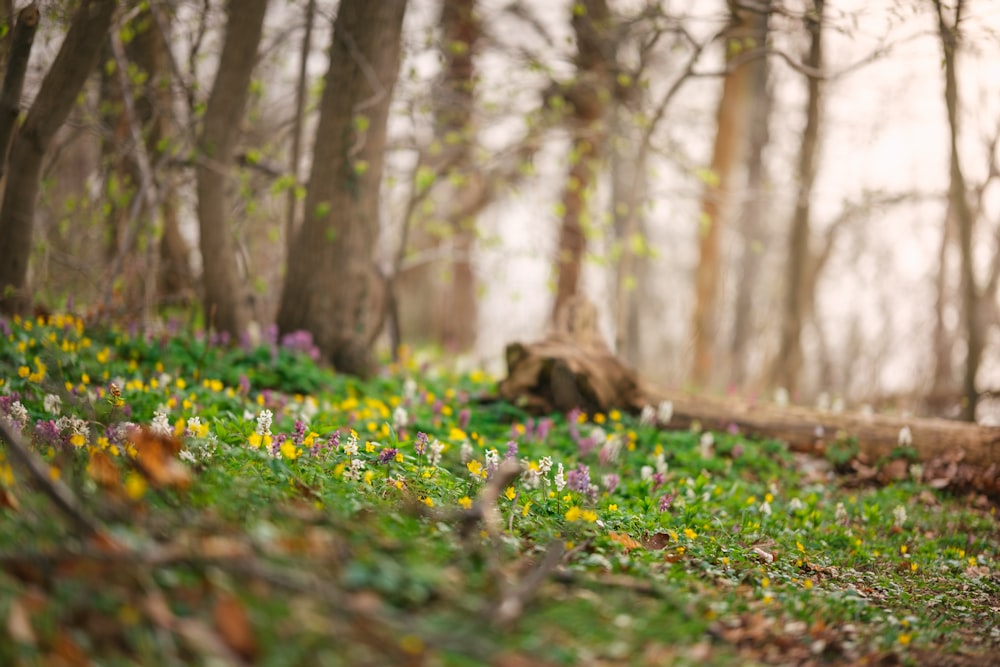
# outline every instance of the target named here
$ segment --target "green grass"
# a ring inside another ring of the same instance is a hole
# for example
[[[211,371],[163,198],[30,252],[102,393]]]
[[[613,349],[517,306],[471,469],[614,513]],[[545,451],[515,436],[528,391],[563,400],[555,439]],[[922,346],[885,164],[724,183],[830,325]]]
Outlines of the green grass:
[[[515,406],[481,400],[495,385],[486,375],[423,371],[408,359],[367,382],[337,376],[313,363],[306,352],[272,344],[227,349],[184,334],[145,339],[117,331],[87,330],[73,317],[57,317],[48,322],[0,321],[0,414],[15,417],[34,451],[104,527],[115,548],[76,533],[35,482],[28,481],[5,457],[0,466],[0,664],[50,664],[53,656],[86,655],[103,664],[206,664],[242,651],[258,665],[479,664],[605,665],[798,663],[893,659],[915,664],[956,660],[983,661],[1000,649],[1000,584],[996,508],[978,498],[955,498],[913,482],[850,489],[838,479],[807,472],[783,444],[739,436],[660,430],[624,414],[549,416],[547,433]],[[121,423],[151,424],[156,418],[181,440],[183,473],[173,481],[143,475]],[[490,461],[504,461],[512,442],[526,472],[498,491],[496,527],[467,519],[490,484]],[[269,430],[259,418],[266,410],[273,416]]]

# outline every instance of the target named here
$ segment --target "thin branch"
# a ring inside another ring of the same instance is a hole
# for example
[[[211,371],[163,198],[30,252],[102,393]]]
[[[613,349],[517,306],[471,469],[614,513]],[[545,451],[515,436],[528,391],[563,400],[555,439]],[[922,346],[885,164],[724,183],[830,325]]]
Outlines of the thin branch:
[[[0,440],[5,441],[12,460],[27,473],[31,479],[53,502],[83,537],[91,537],[102,533],[100,524],[84,510],[79,501],[69,488],[62,482],[51,478],[48,467],[33,453],[22,439],[11,427],[11,423],[0,417]]]

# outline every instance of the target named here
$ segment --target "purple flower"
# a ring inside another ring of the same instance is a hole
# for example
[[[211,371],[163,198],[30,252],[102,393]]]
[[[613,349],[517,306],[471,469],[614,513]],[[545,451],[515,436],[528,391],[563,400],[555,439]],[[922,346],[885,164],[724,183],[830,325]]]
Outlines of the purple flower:
[[[518,443],[514,440],[510,440],[507,444],[507,448],[505,454],[505,460],[513,460],[517,458],[518,452]]]
[[[471,411],[467,408],[465,408],[460,411],[457,419],[457,423],[458,427],[462,430],[466,430],[470,421],[471,417]]]
[[[665,481],[665,477],[664,473],[657,472],[652,475],[653,485],[651,492],[655,492],[659,487],[663,485]]]
[[[41,443],[54,446],[66,444],[65,440],[62,436],[54,420],[37,420],[35,428],[36,437]]]
[[[240,394],[245,396],[248,395],[251,389],[251,384],[249,379],[246,374],[241,374],[238,383],[238,389]]]
[[[414,447],[417,454],[421,455],[425,454],[428,444],[429,439],[426,433],[422,432],[418,432],[416,438]]]
[[[579,455],[582,459],[587,456],[595,449],[597,443],[596,439],[592,437],[588,437],[584,438],[581,438],[577,440]]]
[[[379,454],[378,459],[378,463],[383,464],[387,464],[394,460],[398,452],[397,448],[384,448]]]
[[[579,433],[578,420],[582,413],[582,411],[578,408],[573,408],[567,415],[567,424],[572,438],[576,441],[578,441],[580,436]]]
[[[589,468],[585,465],[580,463],[576,470],[572,470],[567,473],[567,487],[572,490],[585,494],[590,491],[590,475]]]
[[[294,427],[293,441],[296,446],[301,446],[304,441],[306,433],[306,424],[300,420],[296,420]]]
[[[539,419],[536,425],[535,432],[535,437],[536,441],[544,443],[546,440],[553,427],[554,423],[552,419],[547,417]]]
[[[274,457],[280,457],[281,446],[287,439],[287,435],[283,433],[277,433],[273,438],[270,450],[270,454]]]
[[[668,511],[671,506],[674,499],[675,499],[676,495],[675,493],[667,493],[660,497],[658,508],[661,513]]]
[[[603,482],[606,489],[609,494],[614,493],[615,489],[616,489],[620,482],[620,478],[618,474],[614,473],[609,473],[603,477]]]

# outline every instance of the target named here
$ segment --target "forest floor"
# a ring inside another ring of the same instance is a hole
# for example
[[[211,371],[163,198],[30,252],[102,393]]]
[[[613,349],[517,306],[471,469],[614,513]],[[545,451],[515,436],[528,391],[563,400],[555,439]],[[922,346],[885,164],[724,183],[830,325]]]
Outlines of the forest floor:
[[[304,338],[231,349],[174,330],[149,338],[113,330],[88,329],[73,316],[55,316],[46,321],[0,320],[0,417],[11,441],[0,447],[0,665],[49,665],[616,665],[877,664],[1000,665],[1000,524],[989,498],[957,496],[920,484],[919,462],[904,459],[911,478],[882,486],[840,473],[845,462],[792,454],[782,443],[747,438],[736,432],[671,431],[669,405],[643,420],[617,412],[533,418],[514,405],[479,399],[495,392],[496,382],[480,373],[457,375],[406,359],[365,382],[336,375],[314,364]]]

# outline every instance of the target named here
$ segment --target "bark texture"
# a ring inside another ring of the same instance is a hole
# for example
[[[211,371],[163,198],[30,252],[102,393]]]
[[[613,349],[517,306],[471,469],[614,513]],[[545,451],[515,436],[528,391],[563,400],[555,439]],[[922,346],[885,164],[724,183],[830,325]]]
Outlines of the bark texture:
[[[583,261],[587,247],[585,226],[589,223],[588,202],[595,184],[597,165],[603,156],[607,134],[607,113],[613,88],[612,71],[613,46],[611,16],[606,0],[583,0],[574,6],[572,22],[577,44],[575,60],[578,78],[562,92],[569,106],[569,122],[573,137],[568,161],[569,167],[562,197],[562,218],[556,256],[556,292],[553,310],[553,318],[564,308],[571,298],[579,294]]]
[[[748,64],[735,62],[746,47],[750,32],[748,10],[738,8],[735,3],[731,3],[729,27],[725,37],[726,59],[728,70],[723,80],[723,88],[717,110],[716,131],[709,173],[706,177],[698,228],[699,258],[695,273],[695,298],[692,329],[693,355],[690,380],[697,386],[704,387],[713,381],[713,357],[717,332],[719,286],[722,268],[721,259],[721,235],[733,190],[731,181],[745,150],[747,123],[746,106],[749,100],[747,82],[751,72]]]
[[[20,105],[25,76],[34,38],[40,17],[40,12],[35,2],[19,11],[10,41],[10,46],[0,98],[0,180],[6,171],[6,159],[20,113]]]
[[[343,0],[338,12],[320,109],[303,221],[289,260],[277,322],[282,333],[307,329],[326,358],[343,372],[366,376],[371,370],[371,347],[375,317],[375,282],[373,256],[379,228],[379,197],[389,106],[398,71],[405,0],[386,0],[375,3],[364,0]]]
[[[237,337],[244,333],[252,318],[247,293],[239,271],[230,221],[230,205],[231,167],[247,100],[250,81],[257,57],[268,0],[229,0],[227,7],[228,22],[216,77],[206,106],[202,130],[199,139],[199,159],[197,167],[197,206],[200,229],[200,246],[203,262],[203,305],[206,326]]]
[[[775,386],[784,387],[792,395],[796,395],[803,358],[801,336],[804,323],[809,318],[813,300],[809,277],[812,254],[810,245],[811,233],[811,201],[818,160],[822,101],[822,83],[817,77],[809,77],[807,87],[806,125],[803,131],[798,164],[798,189],[788,242],[787,271],[785,277],[785,293],[779,350],[771,380]],[[806,15],[806,26],[811,36],[806,65],[815,71],[821,71],[823,66],[823,52],[822,33],[825,0],[813,0],[813,10]]]
[[[730,349],[731,385],[738,387],[746,385],[757,324],[754,317],[755,296],[761,292],[760,267],[767,229],[764,220],[768,181],[763,155],[770,138],[769,122],[772,105],[768,88],[769,70],[767,57],[756,57],[746,64],[750,70],[747,80],[749,101],[746,110],[748,117],[748,148],[746,156],[746,193],[741,213],[736,220],[740,242],[736,299]],[[759,52],[766,48],[771,0],[765,0],[748,18],[750,37],[748,48]]]
[[[958,146],[959,124],[958,100],[959,96],[956,68],[956,59],[959,46],[959,29],[965,2],[958,0],[954,3],[953,20],[949,23],[945,16],[945,8],[940,0],[934,0],[944,63],[945,83],[944,97],[949,126],[950,154],[950,176],[949,203],[957,224],[960,258],[962,315],[966,341],[966,357],[962,381],[963,401],[961,414],[963,419],[974,422],[978,400],[976,381],[984,344],[979,309],[979,290],[974,272],[973,239],[975,219],[967,197],[967,187],[961,164]]]
[[[28,263],[32,248],[34,214],[43,159],[56,133],[66,120],[85,82],[97,63],[117,4],[116,0],[85,0],[74,13],[69,29],[52,65],[44,78],[27,117],[12,143],[9,164],[11,168],[8,174],[0,218],[0,313],[25,313],[30,305],[30,295],[27,283]]]

